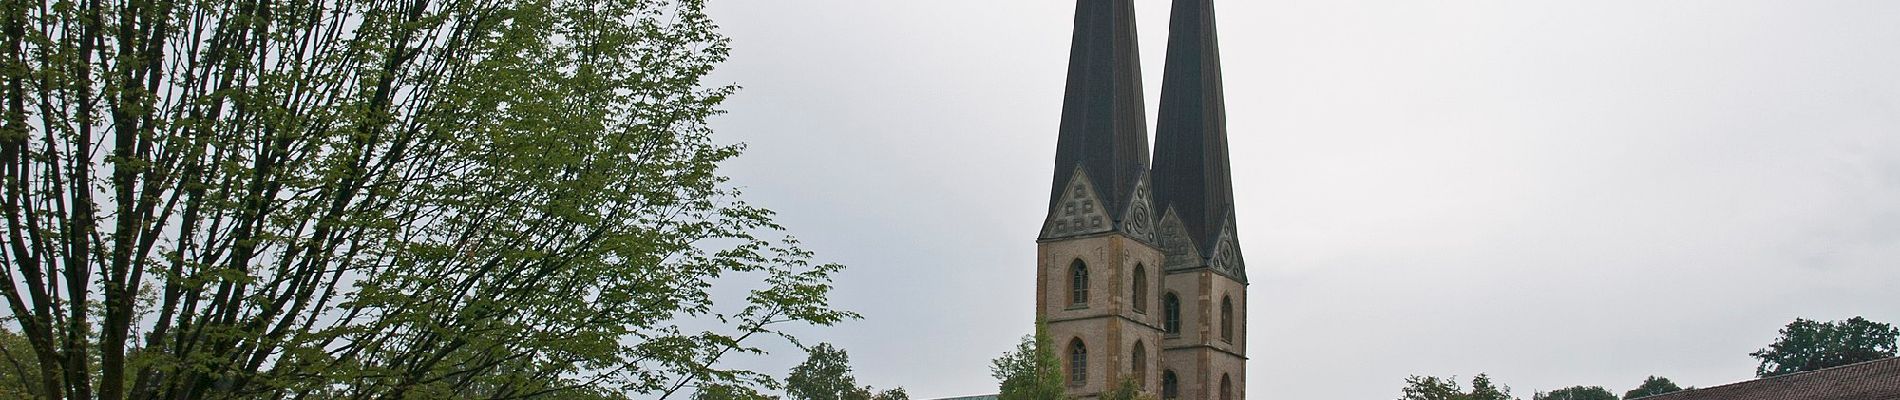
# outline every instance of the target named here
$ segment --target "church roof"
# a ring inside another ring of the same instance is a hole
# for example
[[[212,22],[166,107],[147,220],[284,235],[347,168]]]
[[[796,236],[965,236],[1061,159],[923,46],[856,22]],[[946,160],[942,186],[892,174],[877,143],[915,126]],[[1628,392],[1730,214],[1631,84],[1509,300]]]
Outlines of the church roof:
[[[1900,399],[1900,357],[1845,366],[1767,378],[1708,388],[1689,390],[1640,398],[1644,400],[1891,400]]]
[[[1149,152],[1142,84],[1136,36],[1133,0],[1078,0],[1065,99],[1059,132],[1050,202],[1051,214],[1055,213],[1078,170],[1085,174],[1094,189],[1093,195],[1119,228],[1123,212],[1135,196],[1136,188],[1147,169]]]
[[[1156,149],[1152,174],[1157,211],[1165,213],[1171,208],[1181,220],[1187,234],[1203,257],[1213,257],[1224,225],[1232,222],[1234,201],[1229,161],[1224,93],[1214,11],[1212,0],[1174,0],[1172,11],[1169,42],[1156,130]]]

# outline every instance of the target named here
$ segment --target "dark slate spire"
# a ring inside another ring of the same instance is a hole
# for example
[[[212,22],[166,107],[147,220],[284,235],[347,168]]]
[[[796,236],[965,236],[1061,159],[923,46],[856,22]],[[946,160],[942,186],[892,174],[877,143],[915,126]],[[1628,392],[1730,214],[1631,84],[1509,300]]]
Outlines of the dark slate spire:
[[[1158,121],[1153,173],[1156,208],[1164,213],[1171,209],[1179,219],[1185,235],[1203,260],[1215,258],[1225,229],[1231,229],[1233,200],[1226,131],[1226,118],[1221,68],[1212,0],[1174,0],[1172,11],[1169,42]]]
[[[1132,228],[1123,226],[1131,212],[1131,204],[1143,203],[1137,189],[1142,185],[1149,151],[1136,33],[1133,0],[1078,0],[1067,85],[1059,134],[1050,204],[1051,216],[1041,237],[1051,238]],[[1086,177],[1090,200],[1076,196],[1078,170]],[[1139,214],[1148,217],[1147,205],[1141,204]],[[1072,205],[1082,205],[1081,210],[1066,210]],[[1136,228],[1147,229],[1151,224],[1142,223]],[[1100,212],[1092,216],[1082,215],[1090,212]]]

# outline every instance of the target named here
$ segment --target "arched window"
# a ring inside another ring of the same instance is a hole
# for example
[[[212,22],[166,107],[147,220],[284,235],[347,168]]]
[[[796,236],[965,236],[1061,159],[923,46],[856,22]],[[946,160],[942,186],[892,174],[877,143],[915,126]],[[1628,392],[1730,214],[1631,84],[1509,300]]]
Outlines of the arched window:
[[[1234,337],[1233,315],[1234,313],[1231,297],[1224,296],[1222,300],[1221,309],[1221,323],[1220,327],[1222,340],[1229,343],[1233,343]]]
[[[1146,389],[1146,369],[1147,365],[1145,345],[1138,340],[1135,346],[1131,357],[1132,365],[1133,377],[1141,388]]]
[[[1223,374],[1220,384],[1219,400],[1232,400],[1233,390],[1231,380],[1227,374]]]
[[[1162,399],[1167,400],[1179,398],[1179,392],[1177,376],[1173,371],[1165,369],[1162,378]]]
[[[1078,259],[1072,263],[1071,270],[1071,289],[1072,293],[1071,306],[1077,306],[1086,305],[1089,300],[1089,273],[1087,265],[1082,261]]]
[[[1178,297],[1173,293],[1168,293],[1163,297],[1164,319],[1164,329],[1167,334],[1172,335],[1178,335],[1180,332],[1181,321],[1180,314],[1180,303]]]
[[[1148,293],[1145,267],[1138,263],[1134,270],[1133,283],[1133,308],[1135,312],[1145,314],[1147,311],[1147,306],[1146,297]]]
[[[1081,340],[1078,338],[1072,340],[1071,344],[1070,375],[1071,384],[1080,386],[1087,384],[1087,349]]]

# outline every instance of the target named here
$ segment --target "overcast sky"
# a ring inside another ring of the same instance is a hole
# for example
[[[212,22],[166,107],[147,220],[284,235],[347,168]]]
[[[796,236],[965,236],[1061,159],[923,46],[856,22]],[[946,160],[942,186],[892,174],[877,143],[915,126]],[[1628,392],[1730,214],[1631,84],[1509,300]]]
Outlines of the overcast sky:
[[[1250,267],[1250,399],[1396,399],[1407,375],[1491,375],[1523,395],[1574,385],[1601,385],[1621,394],[1652,374],[1686,385],[1710,386],[1748,379],[1756,363],[1746,354],[1773,341],[1777,328],[1797,318],[1900,320],[1900,52],[1900,2],[1888,0],[1594,0],[1588,1],[1230,0],[1218,2],[1240,234]],[[714,124],[725,140],[750,144],[748,153],[725,169],[754,203],[780,211],[780,220],[824,260],[848,264],[834,301],[867,317],[827,329],[799,329],[808,340],[833,342],[849,351],[862,384],[907,387],[915,399],[995,392],[988,363],[1032,329],[1035,238],[1045,211],[1074,7],[1074,0],[716,0],[711,11],[733,40],[734,54],[714,79],[745,86]],[[1150,124],[1160,87],[1169,1],[1138,0]],[[783,373],[804,354],[783,351],[745,365]]]

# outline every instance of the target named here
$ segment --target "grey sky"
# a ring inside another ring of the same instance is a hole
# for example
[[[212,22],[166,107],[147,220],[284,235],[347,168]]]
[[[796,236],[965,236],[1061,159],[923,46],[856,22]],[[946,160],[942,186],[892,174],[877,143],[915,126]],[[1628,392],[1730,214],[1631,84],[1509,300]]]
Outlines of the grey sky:
[[[1753,374],[1749,352],[1770,342],[1780,326],[1795,318],[1900,320],[1900,107],[1900,2],[1885,0],[1525,1],[1226,0],[1219,3],[1240,227],[1251,279],[1249,394],[1251,399],[1391,399],[1410,374],[1467,376],[1486,371],[1523,394],[1573,385],[1603,385],[1621,394],[1652,373],[1701,387],[1743,380]],[[987,361],[1010,348],[1032,326],[1034,239],[1045,209],[1074,2],[1070,0],[718,0],[713,15],[734,39],[734,57],[715,77],[746,86],[715,124],[725,139],[750,143],[748,154],[725,169],[756,203],[780,211],[782,221],[823,259],[852,266],[840,280],[836,304],[865,313],[867,319],[801,333],[850,350],[862,384],[906,387],[917,399],[994,392]],[[1138,0],[1151,125],[1166,36],[1167,0]],[[747,365],[783,372],[803,356],[782,352]]]

